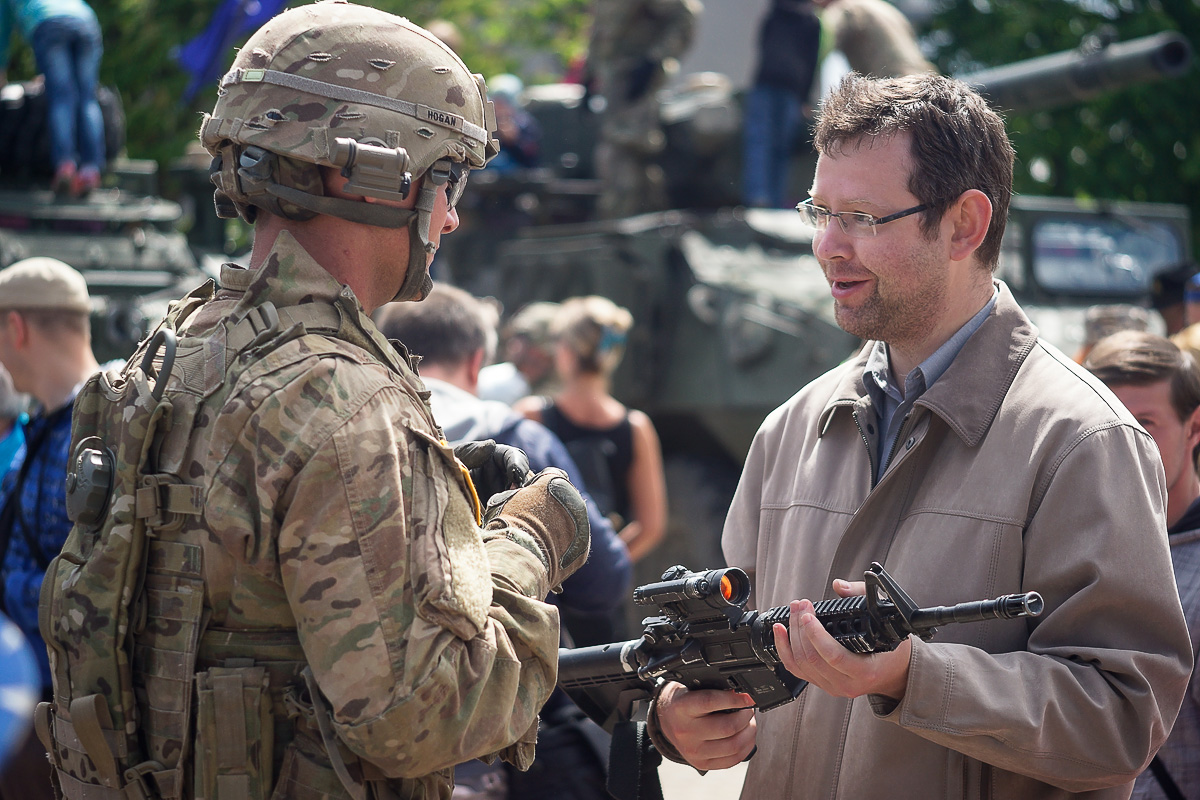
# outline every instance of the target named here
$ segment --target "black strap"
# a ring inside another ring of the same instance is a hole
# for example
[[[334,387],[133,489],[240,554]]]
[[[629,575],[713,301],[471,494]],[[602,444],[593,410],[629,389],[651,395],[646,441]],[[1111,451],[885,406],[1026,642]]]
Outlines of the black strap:
[[[645,722],[623,721],[615,724],[610,748],[607,790],[617,800],[664,800],[657,770],[662,758],[651,742]],[[633,769],[622,769],[623,765],[632,765]]]
[[[25,456],[11,492],[0,513],[0,563],[3,563],[7,555],[13,531],[18,528],[17,519],[20,508],[20,499],[23,487],[37,455],[63,416],[71,413],[73,402],[45,417],[36,437],[26,441]],[[30,533],[21,525],[21,534],[40,567],[44,570],[49,567],[49,561],[42,552],[41,547],[32,538]],[[0,592],[0,611],[4,608],[3,592]]]
[[[1170,774],[1165,764],[1157,754],[1152,760],[1149,766],[1150,769],[1162,789],[1168,800],[1186,800],[1185,796],[1176,783]]]

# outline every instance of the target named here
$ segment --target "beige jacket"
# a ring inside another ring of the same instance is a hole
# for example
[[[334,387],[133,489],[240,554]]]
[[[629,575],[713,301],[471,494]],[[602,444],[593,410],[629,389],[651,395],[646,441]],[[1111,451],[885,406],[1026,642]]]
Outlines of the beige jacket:
[[[996,308],[905,422],[889,469],[872,488],[872,461],[878,429],[861,381],[866,352],[809,385],[767,419],[755,439],[725,527],[724,548],[728,563],[755,568],[757,608],[832,596],[832,578],[860,579],[869,562],[878,559],[922,607],[1032,590],[1042,593],[1047,606],[1041,618],[943,627],[931,643],[914,640],[907,693],[899,705],[878,697],[841,700],[810,686],[795,703],[758,715],[758,752],[750,762],[743,798],[875,798],[1003,798],[1128,797],[1132,782],[1165,738],[1181,704],[1192,662],[1190,643],[1174,582],[1164,522],[1164,476],[1154,442],[1105,388],[1044,341],[1002,284]]]

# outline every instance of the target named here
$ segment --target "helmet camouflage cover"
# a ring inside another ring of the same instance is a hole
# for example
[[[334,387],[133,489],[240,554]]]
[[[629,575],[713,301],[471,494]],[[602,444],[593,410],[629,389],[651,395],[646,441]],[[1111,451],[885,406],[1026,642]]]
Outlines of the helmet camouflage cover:
[[[432,252],[427,232],[437,185],[449,179],[449,164],[481,169],[498,151],[494,111],[480,75],[473,75],[457,55],[431,33],[396,15],[339,0],[323,0],[276,15],[249,39],[222,80],[213,114],[205,116],[200,133],[201,142],[214,157],[212,171],[218,216],[229,217],[239,214],[253,223],[257,207],[290,219],[304,220],[320,213],[387,228],[408,225],[413,236],[411,262],[425,270],[425,252]],[[428,173],[414,211],[409,212],[324,196],[320,171],[309,165],[341,168],[347,193],[400,201]]]

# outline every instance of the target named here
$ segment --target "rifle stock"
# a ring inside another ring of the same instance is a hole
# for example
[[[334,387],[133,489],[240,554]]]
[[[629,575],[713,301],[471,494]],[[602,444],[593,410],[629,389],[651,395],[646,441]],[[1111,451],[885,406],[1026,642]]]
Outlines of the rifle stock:
[[[787,625],[790,615],[788,606],[779,606],[764,612],[744,610],[751,590],[748,575],[737,567],[693,573],[678,565],[664,572],[663,581],[636,588],[634,595],[635,604],[657,607],[660,615],[646,618],[641,639],[574,649],[560,649],[558,685],[596,722],[610,731],[615,724],[631,719],[636,701],[650,698],[659,680],[675,680],[693,689],[725,689],[748,693],[764,712],[794,700],[808,683],[785,670],[776,650],[772,629],[776,622]],[[840,644],[858,654],[893,650],[910,634],[931,640],[938,625],[1038,616],[1044,604],[1037,592],[1007,595],[998,598],[923,609],[918,607],[880,564],[874,562],[863,575],[868,589],[866,595],[815,602],[816,616]]]

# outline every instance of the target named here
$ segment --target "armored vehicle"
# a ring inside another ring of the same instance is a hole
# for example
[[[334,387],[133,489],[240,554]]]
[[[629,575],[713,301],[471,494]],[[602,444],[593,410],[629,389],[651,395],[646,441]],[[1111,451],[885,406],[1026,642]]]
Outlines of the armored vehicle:
[[[51,165],[44,131],[45,107],[40,85],[13,83],[0,90],[0,141],[4,154],[0,167],[0,268],[30,256],[54,257],[80,270],[87,282],[94,306],[92,322],[93,348],[100,362],[127,357],[156,320],[165,314],[168,303],[203,281],[204,273],[178,224],[183,214],[180,204],[157,196],[156,163],[119,158],[123,137],[123,119],[117,95],[103,88],[100,93],[110,165],[104,186],[79,199],[58,195],[50,188]]]
[[[462,228],[444,241],[436,266],[441,276],[478,294],[496,296],[509,314],[532,302],[592,293],[604,295],[631,310],[636,321],[623,362],[613,381],[617,398],[650,414],[662,438],[671,513],[666,543],[639,567],[638,580],[654,580],[663,564],[685,563],[710,567],[723,563],[718,543],[721,523],[754,431],[765,416],[810,380],[844,360],[860,343],[835,325],[828,287],[811,250],[811,235],[794,212],[738,208],[740,119],[736,96],[720,76],[702,74],[663,96],[662,117],[668,140],[663,161],[674,209],[623,219],[594,222],[592,212],[597,186],[590,169],[596,122],[578,86],[532,87],[525,106],[543,124],[545,169],[501,174],[477,173],[460,209]],[[1191,259],[1190,227],[1186,207],[1148,204],[1084,203],[1054,198],[1015,198],[999,271],[1048,339],[1072,356],[1083,342],[1083,310],[1095,303],[1147,303],[1154,275]],[[1078,100],[1132,83],[1178,75],[1190,65],[1191,47],[1178,34],[1161,35],[1042,58],[967,77],[1003,109],[1033,110]],[[797,187],[808,187],[815,158],[801,152],[792,168]]]

